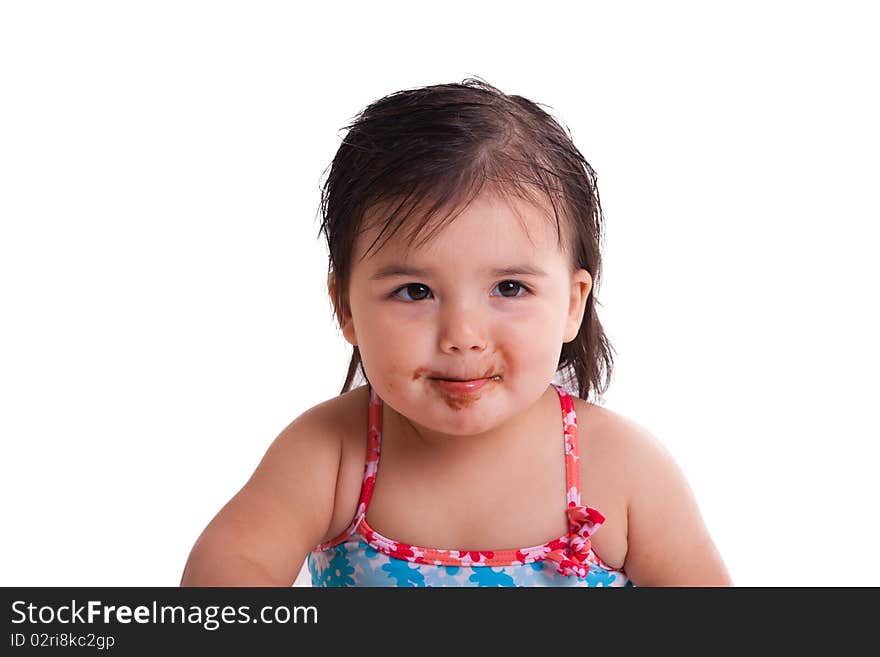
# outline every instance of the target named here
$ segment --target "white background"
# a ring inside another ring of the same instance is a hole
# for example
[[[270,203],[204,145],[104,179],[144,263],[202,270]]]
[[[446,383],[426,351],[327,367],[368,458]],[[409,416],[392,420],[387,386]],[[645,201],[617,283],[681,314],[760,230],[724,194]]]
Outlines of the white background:
[[[877,292],[878,148],[877,22],[862,3],[560,3],[354,3],[318,9],[303,3],[157,2],[7,2],[0,5],[0,423],[1,585],[177,585],[190,547],[212,516],[245,482],[270,442],[297,414],[339,392],[349,355],[325,298],[326,250],[317,237],[319,186],[349,120],[369,102],[399,89],[480,76],[501,89],[549,105],[598,173],[607,231],[600,314],[618,357],[606,405],[642,424],[665,444],[689,479],[709,528],[737,585],[880,585],[878,542]]]

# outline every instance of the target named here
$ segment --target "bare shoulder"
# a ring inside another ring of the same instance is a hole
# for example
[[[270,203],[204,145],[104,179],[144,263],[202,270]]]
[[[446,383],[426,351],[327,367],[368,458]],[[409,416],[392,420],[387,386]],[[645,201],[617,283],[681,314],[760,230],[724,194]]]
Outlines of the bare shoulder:
[[[615,507],[621,507],[625,513],[632,496],[634,487],[638,486],[639,474],[642,469],[641,460],[664,451],[662,445],[641,425],[621,414],[602,406],[579,399],[574,399],[577,417],[581,463],[581,480],[588,489],[591,485],[595,489],[592,495],[602,495]]]
[[[347,529],[355,515],[361,490],[366,453],[368,430],[369,386],[363,385],[328,401],[323,411],[327,414],[328,421],[333,423],[334,431],[339,436],[340,452],[340,460],[334,495],[334,505],[331,520],[324,534],[316,544],[329,541],[337,537]]]
[[[639,487],[641,480],[639,473],[643,470],[644,460],[653,461],[666,459],[671,461],[671,457],[661,442],[642,425],[623,415],[608,408],[579,399],[574,399],[580,432],[583,436],[581,449],[592,460],[615,471],[617,480],[626,483],[619,489],[626,499],[632,498],[633,489]]]
[[[368,387],[363,386],[329,399],[311,408],[296,419],[281,433],[267,453],[266,457],[255,475],[263,468],[278,467],[287,478],[292,473],[311,481],[309,490],[320,491],[322,530],[320,535],[312,538],[313,545],[319,543],[332,524],[340,480],[344,477],[346,458],[356,448],[350,443],[357,442],[357,436],[366,436],[366,418]],[[307,465],[309,472],[303,472]]]
[[[579,426],[582,430],[588,428],[604,448],[611,448],[620,442],[622,436],[632,433],[642,427],[623,415],[605,407],[578,398],[572,397],[575,407]]]
[[[732,583],[725,566],[706,528],[693,492],[683,472],[663,443],[644,426],[635,421],[609,409],[582,401],[578,408],[580,426],[581,412],[592,430],[594,459],[613,471],[626,505],[627,545],[624,569],[635,584],[645,586],[724,586]]]
[[[264,583],[287,585],[293,582],[307,554],[325,533],[332,520],[344,433],[339,414],[340,398],[334,398],[308,409],[286,426],[270,445],[249,480],[215,516],[196,541],[185,569],[182,583],[200,585],[230,585]]]
[[[369,386],[363,385],[332,398],[314,407],[312,411],[322,417],[337,437],[343,440],[361,428],[366,425],[368,408]]]

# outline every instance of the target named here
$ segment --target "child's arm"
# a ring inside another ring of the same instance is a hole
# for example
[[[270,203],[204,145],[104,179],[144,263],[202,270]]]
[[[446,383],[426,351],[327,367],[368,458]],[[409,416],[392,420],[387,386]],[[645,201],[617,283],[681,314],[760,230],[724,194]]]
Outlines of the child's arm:
[[[271,445],[250,480],[220,511],[209,524],[195,543],[183,573],[181,586],[290,586],[298,574],[309,551],[322,540],[331,522],[342,443],[325,409],[318,406],[303,414],[288,426]]]
[[[683,474],[671,456],[656,439],[639,427],[627,434],[625,447],[629,458],[627,469],[632,482],[629,488],[628,513],[628,546],[624,569],[636,586],[731,586],[732,581],[702,519],[696,500]]]

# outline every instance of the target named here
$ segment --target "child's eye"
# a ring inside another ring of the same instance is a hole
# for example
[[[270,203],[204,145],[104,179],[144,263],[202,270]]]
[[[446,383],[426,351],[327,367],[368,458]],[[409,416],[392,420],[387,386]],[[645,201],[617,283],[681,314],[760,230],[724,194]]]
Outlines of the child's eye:
[[[498,284],[495,289],[498,289],[503,297],[512,298],[523,296],[529,292],[528,288],[520,282],[512,280],[506,280],[508,281],[503,281]],[[523,290],[523,295],[518,293]]]
[[[424,300],[430,294],[430,290],[426,285],[415,283],[411,283],[399,288],[392,293],[392,297],[399,298],[406,301],[417,301]],[[410,297],[408,298],[402,297],[401,294],[405,292]]]

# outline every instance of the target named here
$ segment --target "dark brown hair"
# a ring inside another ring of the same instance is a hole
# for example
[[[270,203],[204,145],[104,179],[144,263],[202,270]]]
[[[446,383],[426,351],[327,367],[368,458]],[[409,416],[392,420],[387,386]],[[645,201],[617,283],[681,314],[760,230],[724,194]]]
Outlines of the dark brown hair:
[[[387,232],[386,239],[407,225],[410,245],[440,210],[449,211],[419,242],[426,242],[485,188],[537,204],[546,197],[552,207],[558,238],[572,258],[573,269],[586,269],[594,280],[577,338],[563,345],[557,368],[562,383],[584,400],[607,391],[613,365],[612,348],[597,317],[595,297],[601,274],[602,215],[594,171],[572,142],[571,133],[534,102],[517,95],[506,95],[480,78],[468,78],[460,82],[397,91],[370,104],[343,130],[348,130],[332,162],[321,192],[321,228],[329,248],[329,268],[336,280],[334,304],[338,319],[348,307],[348,286],[357,235],[364,230],[366,212],[377,207],[390,210],[379,214],[380,233],[365,254],[369,253]],[[368,381],[355,345],[341,393],[351,389],[356,370]]]

